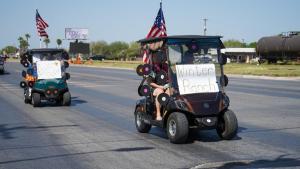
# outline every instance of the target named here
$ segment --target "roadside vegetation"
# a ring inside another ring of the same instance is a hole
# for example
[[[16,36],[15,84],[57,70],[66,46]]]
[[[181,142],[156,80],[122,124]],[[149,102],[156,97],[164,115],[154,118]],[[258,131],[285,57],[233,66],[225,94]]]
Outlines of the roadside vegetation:
[[[130,43],[119,41],[108,43],[105,41],[98,41],[90,43],[90,48],[92,55],[103,55],[107,58],[103,61],[85,61],[83,65],[89,65],[99,67],[105,67],[124,68],[131,69],[135,70],[138,65],[143,63],[141,61],[137,61],[137,59],[140,55],[139,51],[140,49],[139,44],[135,42]],[[253,75],[262,76],[285,77],[291,77],[300,76],[300,63],[294,62],[270,64],[265,63],[259,65],[255,63],[251,64],[234,63],[226,64],[224,68],[225,68],[225,74]],[[256,47],[256,42],[254,42],[247,44],[238,40],[231,39],[223,42],[226,47]],[[25,33],[24,37],[20,36],[18,39],[20,49],[25,49],[29,47],[29,41],[30,35]],[[18,48],[14,46],[7,46],[1,50],[1,53],[4,52],[8,54],[12,54],[16,52]],[[60,47],[62,43],[61,39],[57,39],[56,42],[58,47]],[[7,61],[19,61],[11,58]],[[46,40],[47,44],[51,41]]]
[[[292,62],[294,63],[282,64],[263,64],[259,65],[255,64],[243,64],[231,63],[227,64],[224,66],[225,74],[249,75],[262,76],[284,77],[293,77],[300,76],[300,63],[298,63]],[[138,65],[143,63],[140,61],[117,61],[107,60],[105,61],[93,61],[93,63],[85,62],[86,65],[89,65],[99,67],[107,67],[126,68],[135,70]]]
[[[300,63],[280,64],[262,64],[258,65],[254,64],[245,64],[229,63],[231,64],[226,64],[224,67],[225,74],[232,74],[249,75],[264,76],[283,77],[291,77],[300,76]]]

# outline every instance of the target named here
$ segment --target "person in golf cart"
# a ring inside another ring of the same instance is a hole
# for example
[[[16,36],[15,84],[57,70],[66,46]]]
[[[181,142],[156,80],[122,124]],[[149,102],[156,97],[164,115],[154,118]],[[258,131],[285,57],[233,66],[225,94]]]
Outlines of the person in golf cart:
[[[152,72],[147,78],[147,82],[150,87],[151,85],[152,91],[152,95],[154,96],[155,100],[156,114],[156,118],[154,119],[158,121],[162,120],[161,112],[160,107],[161,109],[161,105],[158,100],[158,96],[163,93],[170,95],[170,91],[169,86],[168,84],[162,84],[158,82],[157,81],[156,75],[161,71],[167,72],[168,66],[166,65],[167,63],[167,57],[163,46],[161,49],[156,49],[158,50],[151,51],[151,56],[150,60],[152,67]]]

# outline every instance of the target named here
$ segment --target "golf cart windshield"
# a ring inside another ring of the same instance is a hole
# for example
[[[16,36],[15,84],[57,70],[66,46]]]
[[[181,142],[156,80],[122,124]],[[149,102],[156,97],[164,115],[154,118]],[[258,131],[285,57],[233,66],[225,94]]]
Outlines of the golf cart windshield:
[[[65,57],[64,58],[65,52],[59,51],[52,51],[50,52],[33,52],[32,55],[32,59],[33,63],[36,63],[38,61],[48,61],[59,60],[63,60]]]
[[[204,93],[214,93],[218,92],[221,86],[219,81],[221,74],[221,67],[218,61],[218,57],[220,54],[220,49],[214,46],[207,45],[203,45],[195,42],[190,42],[188,43],[178,43],[168,45],[168,55],[170,70],[170,76],[172,80],[172,86],[176,89],[178,89],[181,95],[187,94]]]
[[[32,57],[32,65],[33,75],[39,79],[60,79],[65,72],[65,60],[69,59],[68,58],[68,54],[65,51],[61,50],[48,50],[50,51],[44,50],[46,51],[34,51],[30,52],[30,56]]]

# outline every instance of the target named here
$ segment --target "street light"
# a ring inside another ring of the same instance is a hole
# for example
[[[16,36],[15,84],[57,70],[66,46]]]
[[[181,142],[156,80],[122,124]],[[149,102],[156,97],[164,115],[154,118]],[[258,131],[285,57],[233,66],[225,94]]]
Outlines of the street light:
[[[203,29],[204,33],[204,36],[206,36],[207,28],[206,24],[208,20],[209,19],[205,18],[203,19],[204,23],[204,31]]]

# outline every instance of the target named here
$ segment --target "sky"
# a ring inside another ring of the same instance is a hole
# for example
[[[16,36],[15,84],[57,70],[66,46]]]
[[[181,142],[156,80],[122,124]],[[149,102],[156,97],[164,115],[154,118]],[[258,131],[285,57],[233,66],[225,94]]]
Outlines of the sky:
[[[160,0],[0,0],[0,49],[8,45],[18,46],[18,37],[23,36],[28,32],[31,36],[30,41],[31,48],[39,47],[39,37],[37,36],[35,18],[35,10],[38,9],[41,16],[49,25],[47,29],[51,43],[48,45],[51,47],[56,47],[56,38],[64,39],[64,34],[65,28],[89,28],[89,39],[85,42],[104,40],[108,42],[119,41],[131,42],[136,41],[145,37],[153,24],[159,8]],[[167,31],[168,35],[189,34],[203,34],[203,18],[207,18],[207,35],[219,35],[223,36],[223,40],[234,39],[248,43],[259,40],[262,36],[270,36],[289,31],[300,31],[300,23],[299,19],[300,13],[300,0],[163,0],[163,10],[166,22]],[[68,47],[69,41],[63,39],[63,47]]]

